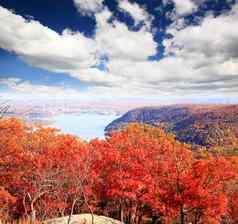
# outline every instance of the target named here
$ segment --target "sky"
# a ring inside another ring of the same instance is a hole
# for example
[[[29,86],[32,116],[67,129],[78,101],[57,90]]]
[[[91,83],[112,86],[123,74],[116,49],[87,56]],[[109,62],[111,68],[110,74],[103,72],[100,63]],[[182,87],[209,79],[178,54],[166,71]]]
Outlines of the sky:
[[[232,0],[90,0],[37,0],[33,1],[25,0],[0,0],[0,98],[75,98],[90,99],[105,98],[116,99],[120,98],[153,99],[190,99],[194,100],[205,99],[237,99],[238,93],[238,0]]]

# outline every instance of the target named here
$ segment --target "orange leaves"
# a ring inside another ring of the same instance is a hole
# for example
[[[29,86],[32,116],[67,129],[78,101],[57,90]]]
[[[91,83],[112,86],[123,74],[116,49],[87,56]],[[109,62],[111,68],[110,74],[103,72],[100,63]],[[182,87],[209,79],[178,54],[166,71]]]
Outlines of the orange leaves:
[[[0,206],[3,207],[5,206],[3,205],[10,203],[14,203],[16,202],[16,198],[11,195],[8,191],[4,190],[4,188],[2,187],[0,187]]]
[[[10,207],[12,207],[16,202],[17,198],[13,196],[7,191],[2,187],[0,185],[0,221],[1,219],[5,219],[9,218],[8,215]]]
[[[133,124],[119,132],[115,132],[105,140],[94,140],[88,143],[69,135],[63,135],[54,129],[46,129],[39,127],[35,129],[27,127],[16,119],[0,121],[0,179],[2,188],[0,190],[0,207],[4,205],[6,209],[13,203],[17,204],[15,212],[21,215],[29,214],[32,209],[36,209],[38,218],[58,216],[60,214],[69,214],[73,201],[78,200],[74,211],[81,212],[89,212],[84,202],[86,200],[96,212],[112,216],[116,218],[122,217],[126,219],[128,223],[134,223],[130,217],[149,215],[157,216],[162,220],[177,220],[182,215],[187,222],[198,223],[218,222],[223,215],[235,221],[229,223],[236,223],[238,219],[237,203],[238,199],[238,181],[237,177],[238,165],[238,159],[234,157],[224,158],[220,156],[207,156],[202,159],[197,159],[189,147],[176,141],[173,136],[167,134],[159,128],[143,125]]]

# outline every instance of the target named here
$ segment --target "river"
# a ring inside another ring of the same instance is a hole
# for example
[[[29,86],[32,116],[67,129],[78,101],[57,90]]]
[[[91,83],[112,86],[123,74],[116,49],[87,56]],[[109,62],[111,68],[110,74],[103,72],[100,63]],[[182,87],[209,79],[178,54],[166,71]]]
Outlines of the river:
[[[62,114],[55,117],[54,118],[54,122],[53,126],[61,130],[61,132],[78,136],[82,138],[83,139],[88,140],[96,138],[100,138],[100,139],[104,138],[104,129],[110,122],[119,117],[118,115],[112,114],[106,114],[96,113],[90,112],[92,113],[82,113],[77,115],[67,114]]]

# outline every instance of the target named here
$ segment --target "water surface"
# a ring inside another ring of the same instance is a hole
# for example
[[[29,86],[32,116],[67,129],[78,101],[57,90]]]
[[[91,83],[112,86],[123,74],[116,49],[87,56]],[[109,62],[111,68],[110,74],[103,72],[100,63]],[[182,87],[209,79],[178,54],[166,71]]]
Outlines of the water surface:
[[[88,140],[96,138],[104,138],[104,129],[110,122],[119,117],[118,115],[112,114],[89,113],[82,113],[77,115],[65,114],[59,115],[54,118],[55,122],[53,126],[61,130],[61,132],[68,134],[76,135],[84,139]]]

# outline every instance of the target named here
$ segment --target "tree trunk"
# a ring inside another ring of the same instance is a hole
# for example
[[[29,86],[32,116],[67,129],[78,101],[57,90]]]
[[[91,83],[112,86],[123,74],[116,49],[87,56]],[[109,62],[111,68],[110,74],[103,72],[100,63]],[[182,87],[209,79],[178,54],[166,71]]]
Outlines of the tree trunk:
[[[130,211],[127,215],[126,223],[131,224],[132,224],[131,219],[131,213]]]
[[[36,216],[36,211],[34,209],[31,211],[30,224],[35,224]]]
[[[24,216],[28,218],[27,210],[26,203],[26,199],[27,193],[25,196],[24,194],[23,201],[24,215]]]
[[[195,217],[194,224],[198,224],[200,220],[201,216],[199,212],[195,212],[195,216],[194,214]]]
[[[137,224],[140,224],[142,220],[142,215],[139,215],[137,219]]]
[[[89,208],[92,220],[92,224],[94,224],[94,216],[93,211],[89,204],[88,203],[87,197],[86,196],[83,190],[82,191],[84,199],[84,201],[87,207]]]
[[[78,199],[75,199],[72,204],[71,209],[71,210],[70,214],[68,218],[68,222],[66,223],[70,224],[71,219],[73,215],[75,205]]]
[[[150,223],[155,224],[159,224],[160,223],[160,219],[156,216],[152,216],[152,222]]]
[[[36,216],[36,212],[34,208],[34,201],[31,201],[30,205],[31,213],[30,220],[30,224],[35,224]]]
[[[124,213],[122,205],[120,205],[120,218],[121,222],[124,222]]]
[[[64,217],[65,216],[64,211],[64,209],[59,211],[60,217]]]
[[[183,205],[181,205],[180,208],[180,224],[185,224],[184,220],[185,222],[185,216],[183,208]]]
[[[133,207],[130,218],[130,222],[131,224],[135,224],[136,217],[137,213],[137,206],[133,206]]]

